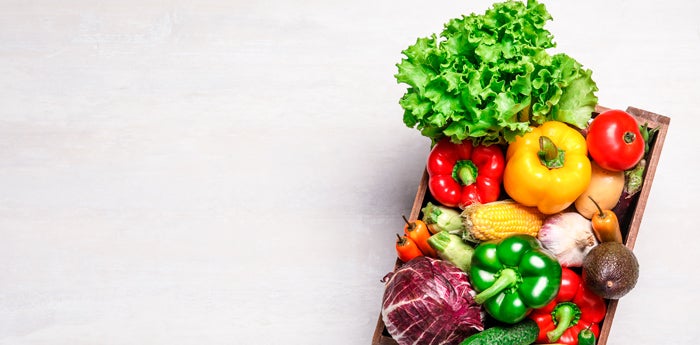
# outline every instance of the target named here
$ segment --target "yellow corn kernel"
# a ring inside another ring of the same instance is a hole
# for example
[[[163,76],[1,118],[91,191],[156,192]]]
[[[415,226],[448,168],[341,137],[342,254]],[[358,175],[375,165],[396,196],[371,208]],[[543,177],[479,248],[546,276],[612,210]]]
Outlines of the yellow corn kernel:
[[[536,208],[524,206],[512,200],[504,200],[482,204],[473,204],[465,208],[463,212],[463,217],[469,236],[478,241],[499,240],[514,234],[527,234],[536,237],[543,223],[545,216],[541,213]]]

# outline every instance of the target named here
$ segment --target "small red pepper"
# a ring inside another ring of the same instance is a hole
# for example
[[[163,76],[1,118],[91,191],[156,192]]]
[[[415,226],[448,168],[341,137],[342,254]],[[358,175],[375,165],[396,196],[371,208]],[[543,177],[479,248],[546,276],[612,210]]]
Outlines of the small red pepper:
[[[402,216],[405,222],[404,231],[405,235],[415,243],[423,254],[433,258],[437,257],[436,251],[428,244],[428,240],[431,235],[427,226],[422,220],[416,220],[410,223],[405,216]]]
[[[418,247],[415,242],[406,236],[401,236],[398,234],[396,234],[398,239],[397,239],[395,247],[399,258],[402,262],[407,262],[416,257],[424,256]]]
[[[449,138],[444,138],[433,147],[428,157],[427,164],[427,171],[430,177],[428,184],[431,193],[435,200],[447,207],[458,207],[463,208],[475,202],[484,203],[495,201],[499,198],[505,163],[502,149],[496,145],[485,146],[481,145],[475,146],[469,141],[465,141],[460,144],[452,143]]]
[[[604,318],[606,311],[606,305],[604,299],[596,295],[586,288],[578,274],[569,268],[562,267],[562,280],[559,292],[555,298],[549,304],[542,308],[535,310],[528,316],[538,324],[540,331],[537,339],[538,343],[578,344],[578,335],[581,330],[590,329],[597,339],[600,332],[599,323]]]

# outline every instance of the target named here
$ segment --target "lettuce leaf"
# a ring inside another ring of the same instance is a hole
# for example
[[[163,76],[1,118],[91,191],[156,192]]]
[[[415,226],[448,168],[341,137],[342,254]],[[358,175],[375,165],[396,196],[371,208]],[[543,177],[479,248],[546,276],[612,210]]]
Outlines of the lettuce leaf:
[[[510,0],[495,4],[482,15],[472,14],[449,20],[440,34],[418,39],[402,52],[404,58],[397,64],[398,72],[395,77],[398,82],[409,86],[399,103],[404,110],[403,120],[408,127],[417,128],[423,135],[435,140],[447,136],[456,142],[470,140],[477,144],[488,144],[510,142],[530,130],[531,126],[550,120],[558,120],[583,128],[590,118],[597,100],[594,92],[598,90],[591,76],[591,71],[583,69],[581,64],[566,54],[549,55],[547,49],[554,48],[553,35],[543,27],[552,18],[543,5],[534,0],[524,2]]]

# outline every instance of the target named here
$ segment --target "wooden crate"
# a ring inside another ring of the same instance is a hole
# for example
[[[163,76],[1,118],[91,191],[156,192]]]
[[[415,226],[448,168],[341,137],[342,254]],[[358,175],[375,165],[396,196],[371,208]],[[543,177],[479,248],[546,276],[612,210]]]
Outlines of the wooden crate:
[[[650,151],[646,154],[647,166],[641,191],[636,195],[630,206],[628,213],[620,220],[625,244],[628,248],[633,249],[635,244],[642,218],[651,188],[656,169],[671,118],[633,107],[629,107],[625,110],[635,117],[640,125],[647,123],[650,128],[659,128],[650,141]],[[420,181],[411,211],[409,219],[414,220],[419,218],[421,210],[430,198],[427,185],[428,179],[428,173],[424,171]],[[617,306],[619,300],[607,300],[607,313],[601,325],[601,332],[597,341],[597,345],[605,345],[609,336]],[[380,314],[373,336],[372,345],[397,345],[396,341],[391,338],[386,329]],[[608,108],[597,106],[594,116]],[[398,259],[394,269],[398,268],[401,263]]]

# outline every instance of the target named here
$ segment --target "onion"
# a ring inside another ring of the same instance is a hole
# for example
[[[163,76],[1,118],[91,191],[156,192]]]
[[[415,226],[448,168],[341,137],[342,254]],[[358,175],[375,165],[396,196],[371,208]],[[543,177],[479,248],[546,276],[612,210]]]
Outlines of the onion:
[[[538,234],[538,239],[542,242],[543,246],[554,254],[562,266],[571,267],[581,267],[585,256],[594,247],[598,244],[592,229],[591,221],[576,212],[563,212],[547,217],[541,229]]]

